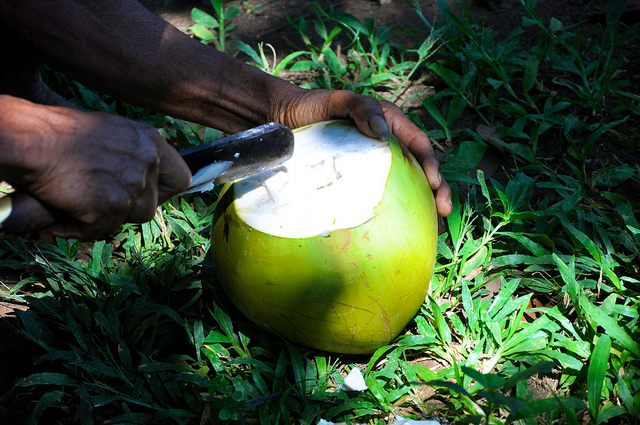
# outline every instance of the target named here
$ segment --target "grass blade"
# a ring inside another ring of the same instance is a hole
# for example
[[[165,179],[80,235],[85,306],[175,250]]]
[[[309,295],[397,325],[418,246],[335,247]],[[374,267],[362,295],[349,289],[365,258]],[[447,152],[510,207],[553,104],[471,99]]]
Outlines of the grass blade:
[[[41,416],[47,408],[48,408],[54,403],[61,399],[65,394],[63,391],[59,391],[55,390],[44,394],[40,399],[36,405],[33,411],[29,417],[27,424],[30,425],[36,425],[40,420]]]
[[[611,338],[607,335],[601,335],[592,353],[588,370],[588,399],[589,411],[593,419],[597,421],[598,415],[600,411],[600,402],[602,398],[602,391],[605,377],[608,367],[611,348]]]
[[[617,321],[606,313],[606,312],[592,304],[582,292],[579,296],[580,301],[580,305],[589,316],[591,316],[592,320],[604,329],[607,335],[611,337],[626,349],[633,353],[636,357],[640,357],[640,347],[628,333],[619,325]]]

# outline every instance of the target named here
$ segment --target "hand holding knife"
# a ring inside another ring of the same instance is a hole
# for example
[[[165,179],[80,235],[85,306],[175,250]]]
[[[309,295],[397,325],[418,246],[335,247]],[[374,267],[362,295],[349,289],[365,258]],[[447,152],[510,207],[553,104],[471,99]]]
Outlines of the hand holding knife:
[[[270,123],[238,133],[213,142],[193,147],[179,152],[193,174],[191,187],[183,193],[210,191],[215,185],[244,178],[262,172],[278,165],[290,158],[293,152],[293,133],[288,127],[274,123]],[[35,198],[27,194],[19,192],[0,198],[0,238],[4,236],[18,236],[44,229],[56,223],[63,214],[42,204]]]

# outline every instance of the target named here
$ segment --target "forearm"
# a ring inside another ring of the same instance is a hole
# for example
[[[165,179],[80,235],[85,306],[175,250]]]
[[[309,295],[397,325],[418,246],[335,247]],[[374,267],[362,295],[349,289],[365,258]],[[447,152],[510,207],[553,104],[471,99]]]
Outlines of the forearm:
[[[122,99],[163,113],[229,131],[234,131],[274,119],[278,107],[274,103],[282,100],[279,94],[300,90],[286,82],[262,72],[192,39],[156,16],[135,1],[129,0],[102,2],[87,0],[6,0],[0,3],[0,18],[26,37],[40,51],[51,65],[84,83]]]

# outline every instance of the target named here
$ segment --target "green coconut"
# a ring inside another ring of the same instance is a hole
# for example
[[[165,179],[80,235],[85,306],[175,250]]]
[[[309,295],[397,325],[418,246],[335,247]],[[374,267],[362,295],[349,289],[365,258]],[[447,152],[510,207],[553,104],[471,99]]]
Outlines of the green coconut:
[[[298,343],[322,350],[343,353],[369,353],[393,340],[415,315],[424,301],[432,275],[436,255],[437,223],[434,197],[422,170],[410,153],[393,138],[386,142],[364,136],[355,126],[343,121],[327,121],[295,130],[295,145],[293,157],[278,168],[227,186],[223,190],[214,214],[211,255],[219,281],[229,298],[241,312],[257,325]]]

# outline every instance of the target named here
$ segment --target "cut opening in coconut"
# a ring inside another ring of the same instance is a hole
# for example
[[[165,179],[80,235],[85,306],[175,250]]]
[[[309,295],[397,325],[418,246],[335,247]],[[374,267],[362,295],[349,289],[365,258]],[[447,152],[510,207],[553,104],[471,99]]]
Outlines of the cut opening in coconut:
[[[357,128],[340,121],[305,127],[295,131],[294,155],[279,167],[236,183],[236,206],[239,217],[248,225],[267,234],[291,238],[303,238],[321,235],[327,236],[333,231],[357,227],[375,216],[374,209],[382,199],[391,166],[391,152],[387,142],[363,136]]]

